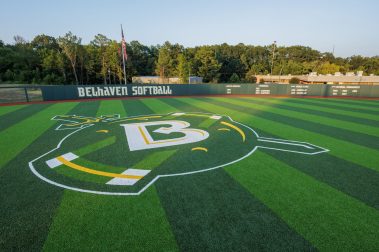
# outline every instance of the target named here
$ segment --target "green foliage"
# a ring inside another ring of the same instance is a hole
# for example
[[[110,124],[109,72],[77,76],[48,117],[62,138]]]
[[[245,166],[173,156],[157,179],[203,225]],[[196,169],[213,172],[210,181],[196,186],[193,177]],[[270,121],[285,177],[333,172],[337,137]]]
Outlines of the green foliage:
[[[341,67],[335,64],[328,62],[324,62],[326,63],[323,63],[318,71],[321,74],[332,74],[336,72],[339,72],[341,68]]]
[[[222,65],[218,62],[215,56],[215,51],[209,46],[203,46],[196,52],[195,57],[196,62],[197,60],[198,68],[198,75],[203,77],[203,81],[206,82],[211,82],[215,83],[219,82],[219,78],[220,76],[219,69],[220,71]]]
[[[183,54],[179,54],[178,59],[178,63],[177,70],[178,76],[181,80],[181,83],[188,83],[189,79],[190,64],[189,62]]]
[[[58,43],[60,47],[69,60],[71,64],[72,68],[75,78],[76,84],[80,84],[78,79],[76,66],[78,57],[79,49],[80,51],[81,38],[78,37],[70,32],[69,32],[64,35],[66,36],[60,37],[58,39]]]
[[[292,75],[297,75],[306,74],[310,72],[305,69],[304,63],[293,61],[295,60],[291,60],[287,61],[284,61],[274,67],[273,74],[283,75],[294,74]]]
[[[182,53],[184,49],[182,45],[176,44],[173,45],[167,41],[163,46],[159,48],[159,53],[155,71],[157,75],[161,76],[163,78],[169,77],[173,77],[177,75],[177,68],[179,63],[178,58],[180,53],[181,54]]]
[[[245,80],[246,82],[251,83],[257,83],[257,79],[255,75],[255,73],[250,70],[250,71],[246,73]]]
[[[232,83],[239,83],[240,81],[240,80],[239,76],[235,73],[232,73],[234,74],[230,77],[229,82]]]
[[[5,44],[0,40],[0,83],[80,84],[108,84],[123,83],[124,75],[122,67],[121,46],[119,42],[111,40],[104,35],[98,33],[88,45],[82,45],[80,37],[69,32],[58,39],[44,34],[38,35],[30,42],[18,35],[14,37],[15,42],[13,45]],[[180,77],[183,83],[187,83],[189,75],[199,76],[203,77],[204,82],[219,83],[225,83],[233,81],[246,82],[252,83],[256,82],[255,76],[271,73],[272,45],[264,46],[254,46],[241,44],[233,45],[226,44],[185,48],[181,45],[166,42],[162,45],[152,46],[146,46],[137,41],[132,41],[127,44],[126,77],[129,83],[134,75],[142,76],[157,75],[165,78],[170,77]],[[323,74],[332,74],[336,72],[348,72],[363,71],[365,75],[374,74],[379,76],[379,57],[370,57],[354,56],[347,58],[335,57],[330,53],[322,53],[307,47],[301,46],[279,47],[275,51],[273,74],[278,75],[298,75],[316,72]]]
[[[93,50],[94,54],[97,59],[97,60],[101,62],[100,73],[103,79],[103,83],[107,85],[107,74],[109,67],[109,63],[106,56],[106,51],[111,41],[112,40],[108,39],[105,35],[99,34],[95,36],[94,40],[91,41],[91,45],[93,45]]]
[[[300,79],[295,77],[292,77],[289,81],[290,84],[299,84],[300,83]]]

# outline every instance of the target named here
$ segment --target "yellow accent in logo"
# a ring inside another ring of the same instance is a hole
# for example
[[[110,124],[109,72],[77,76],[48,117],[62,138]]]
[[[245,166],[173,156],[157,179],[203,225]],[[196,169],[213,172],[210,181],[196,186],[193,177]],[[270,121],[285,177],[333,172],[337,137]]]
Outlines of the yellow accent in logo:
[[[197,132],[203,136],[205,135],[204,131],[196,129],[183,129],[180,131],[185,131],[189,132],[194,131],[192,132]]]
[[[188,116],[201,117],[205,117],[209,118],[211,116],[209,115],[195,114],[184,114],[181,116]]]
[[[192,148],[191,151],[203,151],[208,152],[208,149],[203,147],[194,147],[196,148]]]
[[[241,129],[236,126],[226,122],[222,121],[221,124],[225,125],[229,127],[230,127],[235,130],[242,136],[243,142],[245,142],[246,138],[245,134],[244,133]]]
[[[110,124],[116,123],[124,121],[139,120],[145,120],[153,118],[160,118],[163,116],[145,116],[143,117],[127,118],[122,119],[115,121],[110,122]]]
[[[98,130],[95,132],[100,133],[107,133],[110,131],[108,130]]]
[[[145,143],[149,145],[152,144],[157,144],[169,142],[177,142],[183,140],[182,138],[178,139],[158,140],[160,141],[154,142],[150,142],[141,126],[139,126],[138,129],[143,138]],[[185,137],[184,139],[186,139]]]
[[[65,124],[65,126],[76,126],[98,122],[100,121],[100,118],[95,118],[95,119],[87,117],[73,116],[61,116],[64,118],[69,118],[74,119],[83,120],[83,122],[74,123],[70,124]]]
[[[226,128],[219,128],[218,131],[230,131],[230,129]]]
[[[133,179],[140,179],[144,177],[142,176],[129,175],[113,173],[100,171],[84,167],[73,163],[67,160],[62,156],[60,156],[56,159],[65,165],[71,168],[84,172],[91,174],[108,177],[118,178]]]

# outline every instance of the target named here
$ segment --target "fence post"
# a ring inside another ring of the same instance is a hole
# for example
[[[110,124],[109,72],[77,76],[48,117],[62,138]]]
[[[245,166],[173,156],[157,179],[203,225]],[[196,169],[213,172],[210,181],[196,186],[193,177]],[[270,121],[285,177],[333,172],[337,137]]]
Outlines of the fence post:
[[[24,87],[25,97],[26,97],[26,101],[29,102],[29,98],[28,94],[27,89],[28,88]]]

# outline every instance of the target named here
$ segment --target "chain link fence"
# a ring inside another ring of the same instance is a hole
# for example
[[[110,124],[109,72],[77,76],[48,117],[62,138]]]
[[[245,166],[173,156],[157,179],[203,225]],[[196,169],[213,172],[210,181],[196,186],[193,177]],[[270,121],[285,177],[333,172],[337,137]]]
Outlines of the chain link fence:
[[[0,85],[0,103],[11,103],[24,102],[39,101],[43,101],[41,87],[36,86],[12,85]]]

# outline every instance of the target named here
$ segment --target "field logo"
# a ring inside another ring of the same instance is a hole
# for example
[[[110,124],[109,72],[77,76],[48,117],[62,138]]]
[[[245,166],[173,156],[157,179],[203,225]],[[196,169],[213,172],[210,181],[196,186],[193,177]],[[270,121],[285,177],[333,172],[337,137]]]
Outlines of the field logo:
[[[122,118],[118,115],[91,117],[72,115],[59,115],[51,119],[62,122],[55,130],[60,140],[55,148],[35,159],[29,162],[29,167],[34,174],[43,180],[54,185],[64,188],[82,192],[111,195],[139,195],[151,185],[160,178],[188,175],[209,171],[233,164],[249,156],[258,148],[262,148],[308,155],[320,154],[329,150],[309,143],[272,138],[260,137],[252,128],[232,120],[229,116],[201,113],[173,113],[165,115],[150,115]]]

